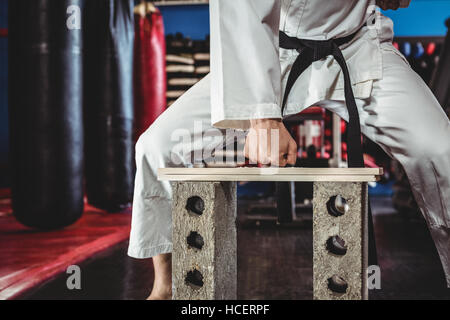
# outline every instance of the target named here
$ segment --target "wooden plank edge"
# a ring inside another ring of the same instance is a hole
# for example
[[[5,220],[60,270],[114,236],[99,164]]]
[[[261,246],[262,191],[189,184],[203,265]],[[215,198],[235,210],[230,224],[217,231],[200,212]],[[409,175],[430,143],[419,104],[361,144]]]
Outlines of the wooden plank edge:
[[[287,181],[304,182],[323,182],[327,181],[332,182],[372,182],[379,181],[380,177],[372,175],[351,175],[347,176],[341,175],[324,175],[320,176],[314,175],[291,176],[285,175],[279,175],[275,177],[271,175],[198,175],[158,175],[158,181],[202,181],[206,182],[221,181],[270,181],[274,182],[279,181],[289,182]]]
[[[158,168],[158,177],[165,175],[343,175],[347,176],[352,175],[383,175],[383,168]]]

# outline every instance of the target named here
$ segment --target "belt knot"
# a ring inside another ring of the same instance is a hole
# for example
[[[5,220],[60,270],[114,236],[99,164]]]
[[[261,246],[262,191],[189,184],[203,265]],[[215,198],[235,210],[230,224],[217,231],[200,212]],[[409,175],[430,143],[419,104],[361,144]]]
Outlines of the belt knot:
[[[336,45],[335,44],[333,39],[327,40],[306,40],[302,39],[301,41],[302,45],[310,49],[313,55],[312,54],[314,62],[315,61],[320,60],[330,55],[333,55],[333,52]]]

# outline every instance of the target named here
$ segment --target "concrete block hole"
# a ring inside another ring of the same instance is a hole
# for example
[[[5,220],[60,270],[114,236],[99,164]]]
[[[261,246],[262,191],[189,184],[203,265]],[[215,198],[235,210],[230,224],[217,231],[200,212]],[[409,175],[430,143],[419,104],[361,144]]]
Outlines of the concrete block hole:
[[[203,280],[203,275],[197,269],[193,269],[193,270],[187,272],[187,274],[185,280],[186,284],[190,286],[194,289],[198,289],[202,287],[204,283]]]
[[[191,231],[187,238],[187,243],[189,247],[194,248],[200,250],[203,248],[204,244],[204,240],[202,236],[197,232],[193,231]]]
[[[328,251],[333,254],[341,256],[345,255],[347,251],[347,246],[345,242],[340,236],[336,235],[337,236],[330,237],[327,241],[326,246]]]
[[[330,215],[337,217],[341,216],[347,213],[349,209],[349,206],[346,199],[339,195],[335,195],[337,196],[332,196],[329,200],[326,205],[328,211]]]
[[[328,288],[332,291],[336,293],[346,293],[348,286],[347,282],[341,277],[337,275],[334,275],[328,279]]]
[[[204,202],[202,198],[198,196],[192,196],[187,199],[186,208],[189,211],[197,215],[202,215],[204,211],[205,207],[205,206]]]

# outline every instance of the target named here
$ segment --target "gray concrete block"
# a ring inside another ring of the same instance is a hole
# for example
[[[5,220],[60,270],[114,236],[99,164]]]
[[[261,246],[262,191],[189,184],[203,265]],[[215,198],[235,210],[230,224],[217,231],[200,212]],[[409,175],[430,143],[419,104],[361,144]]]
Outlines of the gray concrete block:
[[[178,300],[184,299],[189,300],[236,299],[237,289],[236,214],[236,182],[173,182],[173,242],[172,265],[173,289],[173,299]],[[193,197],[198,197],[203,200],[204,208],[198,204],[192,211],[186,208],[189,199]]]
[[[342,300],[359,300],[368,298],[367,285],[367,198],[367,183],[351,182],[314,182],[313,208],[313,273],[314,299],[327,300],[333,299]],[[345,214],[338,216],[331,215],[326,205],[330,198],[339,194],[347,200],[348,210]],[[349,285],[344,293],[336,292],[343,288],[342,283],[335,283],[330,290],[329,279],[337,275]],[[333,254],[330,250],[333,246],[332,240],[328,240],[334,236],[338,236],[345,241],[346,251],[343,255],[342,243],[334,242],[337,247]],[[327,240],[331,243],[327,249]]]

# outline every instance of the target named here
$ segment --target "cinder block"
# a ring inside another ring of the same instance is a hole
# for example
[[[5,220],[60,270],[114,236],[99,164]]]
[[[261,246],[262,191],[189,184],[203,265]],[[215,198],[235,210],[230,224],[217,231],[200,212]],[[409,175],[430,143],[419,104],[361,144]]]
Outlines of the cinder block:
[[[359,300],[368,298],[367,285],[367,219],[367,182],[314,182],[313,208],[313,267],[314,299],[321,300]],[[332,197],[339,195],[347,200],[348,211],[341,215],[337,214],[330,214],[327,204]],[[345,240],[345,246],[341,241]],[[331,238],[336,236],[340,238]]]
[[[172,262],[173,300],[187,300],[236,299],[237,293],[237,281],[236,216],[236,182],[173,182],[173,245]]]

